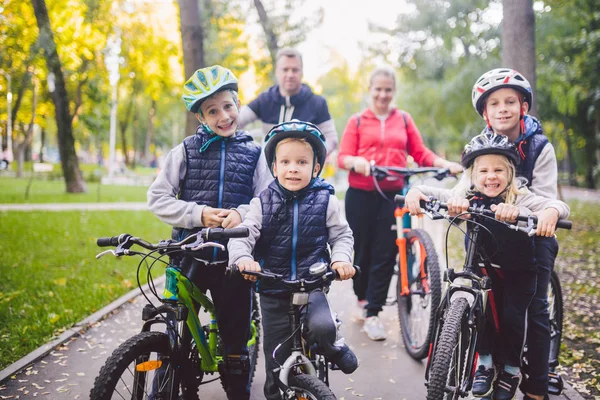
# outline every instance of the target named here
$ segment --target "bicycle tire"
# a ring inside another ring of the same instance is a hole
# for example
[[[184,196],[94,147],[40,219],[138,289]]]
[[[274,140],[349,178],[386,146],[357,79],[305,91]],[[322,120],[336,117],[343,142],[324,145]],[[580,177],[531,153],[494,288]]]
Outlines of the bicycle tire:
[[[457,399],[460,395],[460,387],[467,374],[472,373],[472,366],[466,365],[472,333],[467,324],[469,305],[465,298],[456,298],[451,304],[447,311],[439,339],[432,354],[432,363],[428,381],[427,400],[443,400]],[[450,387],[454,387],[454,391],[450,392],[445,391]]]
[[[172,369],[169,362],[171,358],[170,353],[169,338],[164,332],[142,332],[130,338],[116,349],[107,360],[95,380],[94,385],[90,393],[90,400],[104,400],[128,398],[145,399],[151,394],[153,385],[158,385],[160,391],[153,393],[161,398],[170,398],[171,394],[168,389],[170,379],[176,378],[173,374],[177,371],[191,371],[190,365],[182,365]],[[186,387],[177,389],[183,393],[177,393],[177,398],[182,398],[186,400],[197,400],[199,381],[189,376],[182,376],[177,380]],[[154,362],[159,360],[162,364],[161,368],[152,367],[147,371],[136,371],[136,365],[140,366],[143,362]],[[160,370],[164,371],[159,378],[157,373]]]
[[[289,375],[289,387],[296,392],[296,398],[299,399],[324,400],[335,400],[336,397],[329,387],[315,376],[303,374]]]
[[[549,363],[550,371],[554,371],[558,365],[558,361],[562,339],[563,319],[563,301],[562,290],[559,277],[555,270],[553,270],[550,277],[549,294],[550,331],[551,340],[550,344]]]
[[[258,300],[258,295],[253,292],[252,305],[252,312],[251,321],[252,325],[251,329],[254,329],[251,340],[254,339],[254,342],[248,346],[249,354],[250,374],[249,377],[250,384],[252,382],[255,374],[258,361],[260,344],[261,326],[261,321],[259,305]]]
[[[420,229],[416,229],[405,232],[406,242],[408,270],[416,272],[420,270],[420,263],[423,256],[421,253],[424,249],[425,254],[424,267],[427,275],[426,282],[429,287],[429,294],[424,289],[423,282],[419,279],[410,278],[409,282],[411,295],[407,296],[401,295],[402,287],[402,281],[399,275],[396,292],[398,312],[402,338],[407,353],[415,360],[421,360],[427,357],[429,350],[436,312],[441,300],[441,294],[442,290],[438,257],[432,240],[428,233]]]

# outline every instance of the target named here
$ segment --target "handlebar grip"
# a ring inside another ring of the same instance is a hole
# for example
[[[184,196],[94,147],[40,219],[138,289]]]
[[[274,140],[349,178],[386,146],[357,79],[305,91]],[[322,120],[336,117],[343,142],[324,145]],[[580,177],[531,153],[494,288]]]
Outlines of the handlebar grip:
[[[557,225],[555,225],[559,228],[565,229],[569,229],[569,231],[572,227],[572,221],[563,219],[561,219],[557,221]]]
[[[405,203],[406,196],[400,195],[396,195],[394,198],[394,200],[398,206],[402,207],[406,204]],[[420,207],[424,209],[427,202],[424,200],[420,200]]]
[[[237,227],[235,228],[212,228],[206,229],[206,232],[203,236],[206,241],[212,241],[222,239],[234,238],[249,237],[249,231],[247,227]]]
[[[111,237],[102,237],[97,239],[97,245],[100,247],[113,247],[118,245],[119,243],[119,237],[121,236],[115,236]]]

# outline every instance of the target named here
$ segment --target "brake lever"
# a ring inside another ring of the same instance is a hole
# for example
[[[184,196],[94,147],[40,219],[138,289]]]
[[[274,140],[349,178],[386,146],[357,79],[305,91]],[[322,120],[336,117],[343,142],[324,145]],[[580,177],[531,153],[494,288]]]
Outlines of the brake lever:
[[[99,253],[94,257],[97,259],[99,259],[104,256],[108,254],[113,254],[111,255],[117,256],[116,252],[114,250],[110,249]]]
[[[225,251],[225,246],[221,244],[212,242],[206,242],[196,245],[196,243],[195,243],[188,245],[183,245],[182,248],[184,250],[197,251],[207,247],[214,247],[218,248],[223,251]]]

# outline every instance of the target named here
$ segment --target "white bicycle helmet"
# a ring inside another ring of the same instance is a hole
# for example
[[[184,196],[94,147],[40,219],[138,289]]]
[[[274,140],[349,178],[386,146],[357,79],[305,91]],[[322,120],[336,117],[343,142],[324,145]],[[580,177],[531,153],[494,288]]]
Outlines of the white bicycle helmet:
[[[498,68],[487,72],[480,77],[473,86],[472,93],[472,102],[473,106],[480,115],[483,117],[484,101],[488,95],[496,90],[503,88],[511,88],[520,92],[524,97],[524,101],[528,103],[531,108],[533,100],[533,95],[530,83],[522,74],[515,70],[507,68]]]
[[[197,113],[202,102],[212,95],[223,90],[229,90],[238,91],[238,80],[230,70],[219,65],[198,69],[185,83],[183,89],[183,100],[187,109],[192,112]]]
[[[520,159],[519,155],[514,144],[510,142],[506,136],[493,133],[485,129],[484,132],[473,138],[464,148],[461,159],[461,163],[464,168],[469,168],[475,159],[476,158],[481,155],[494,154],[502,155],[508,158],[515,166],[519,165]]]

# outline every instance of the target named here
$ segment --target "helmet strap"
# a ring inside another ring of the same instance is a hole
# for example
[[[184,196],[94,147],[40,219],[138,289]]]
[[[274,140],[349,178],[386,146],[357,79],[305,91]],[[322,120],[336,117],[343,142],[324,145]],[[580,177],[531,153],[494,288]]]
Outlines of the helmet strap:
[[[483,115],[484,115],[484,119],[486,122],[488,129],[492,131],[492,132],[494,131],[489,120],[487,113],[487,106],[488,105],[484,104]]]

